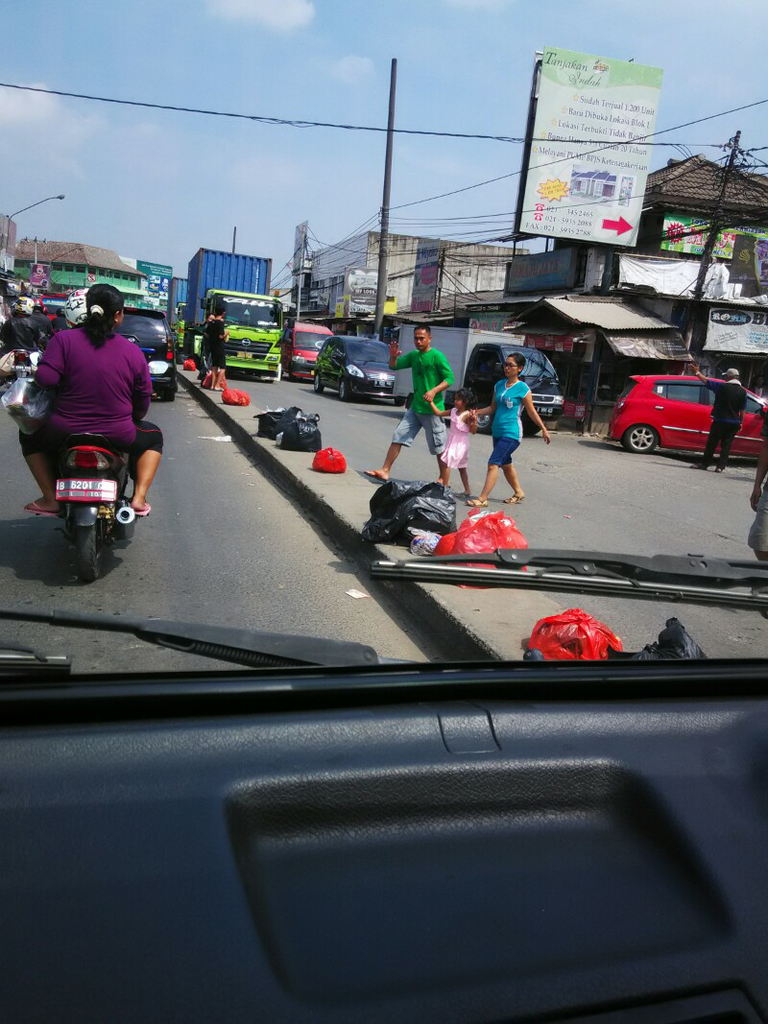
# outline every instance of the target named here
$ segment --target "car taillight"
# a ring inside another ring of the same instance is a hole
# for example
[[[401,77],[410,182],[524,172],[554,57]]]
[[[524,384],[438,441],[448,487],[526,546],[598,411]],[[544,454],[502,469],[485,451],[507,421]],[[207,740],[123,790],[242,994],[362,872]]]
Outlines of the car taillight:
[[[66,462],[67,468],[88,469],[106,469],[109,465],[109,461],[104,454],[99,452],[87,451],[73,451],[68,456]]]
[[[169,345],[166,355],[167,360],[172,362],[175,358],[173,348]]]

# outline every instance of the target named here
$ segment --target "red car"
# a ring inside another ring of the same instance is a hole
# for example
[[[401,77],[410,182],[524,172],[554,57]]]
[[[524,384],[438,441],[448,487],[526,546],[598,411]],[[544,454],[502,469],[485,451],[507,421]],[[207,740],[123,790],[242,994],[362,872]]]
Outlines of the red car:
[[[696,377],[684,376],[655,375],[632,377],[617,401],[610,422],[609,435],[612,439],[621,441],[626,450],[633,453],[648,453],[659,447],[700,452],[704,450],[711,424],[711,412],[714,396]],[[742,427],[734,440],[731,451],[733,455],[757,457],[761,446],[761,433],[766,402],[748,392],[746,408]]]

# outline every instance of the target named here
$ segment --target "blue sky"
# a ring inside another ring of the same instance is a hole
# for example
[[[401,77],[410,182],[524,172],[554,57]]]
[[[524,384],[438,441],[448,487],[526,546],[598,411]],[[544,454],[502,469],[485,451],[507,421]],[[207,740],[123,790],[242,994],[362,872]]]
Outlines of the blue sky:
[[[1,1],[14,14],[3,18],[2,81],[128,98],[292,118],[385,124],[390,57],[398,57],[398,126],[522,136],[533,52],[550,44],[664,68],[658,128],[664,128],[768,96],[763,66],[768,13],[766,0],[552,0],[313,0],[72,0],[26,0],[23,4]],[[0,132],[3,137],[0,212],[9,213],[44,196],[64,192],[67,200],[48,204],[19,217],[19,233],[116,248],[121,254],[171,264],[180,277],[197,247],[230,248],[233,224],[238,226],[238,251],[273,257],[276,274],[291,254],[295,223],[307,218],[315,238],[335,243],[376,213],[380,204],[384,137],[378,134],[266,126],[228,119],[118,107],[0,89]],[[517,170],[521,147],[500,142],[401,137],[396,138],[392,204],[404,203]],[[480,225],[437,221],[512,211],[518,179],[511,179],[394,214],[393,230],[449,236]],[[665,137],[712,156],[718,153],[703,144],[724,143],[740,127],[745,148],[768,146],[768,105],[684,129]],[[499,216],[479,234],[502,232],[509,220]],[[652,166],[661,166],[676,151],[659,147]]]

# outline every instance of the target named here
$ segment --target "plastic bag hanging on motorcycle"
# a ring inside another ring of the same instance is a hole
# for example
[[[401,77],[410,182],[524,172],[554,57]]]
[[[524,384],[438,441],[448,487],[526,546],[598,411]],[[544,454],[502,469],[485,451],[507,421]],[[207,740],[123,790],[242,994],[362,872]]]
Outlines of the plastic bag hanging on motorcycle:
[[[51,391],[41,388],[32,377],[24,377],[16,380],[8,389],[0,400],[7,411],[16,422],[21,433],[30,434],[36,433],[45,423],[53,410],[53,396]]]

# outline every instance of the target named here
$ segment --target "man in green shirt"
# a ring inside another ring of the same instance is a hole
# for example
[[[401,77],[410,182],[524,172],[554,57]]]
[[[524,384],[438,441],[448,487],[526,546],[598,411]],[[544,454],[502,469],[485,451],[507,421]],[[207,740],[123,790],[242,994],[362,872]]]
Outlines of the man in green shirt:
[[[431,347],[431,331],[429,327],[418,327],[414,333],[415,350],[402,355],[396,342],[390,344],[389,365],[391,369],[411,368],[413,383],[413,401],[396,429],[383,465],[380,469],[366,471],[367,475],[382,481],[388,481],[391,468],[403,446],[409,446],[423,427],[429,451],[437,457],[439,470],[442,474],[439,457],[446,445],[447,433],[444,419],[433,414],[431,406],[432,401],[440,411],[444,410],[443,392],[455,381],[449,364],[443,353]]]

